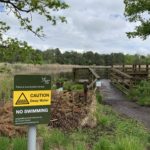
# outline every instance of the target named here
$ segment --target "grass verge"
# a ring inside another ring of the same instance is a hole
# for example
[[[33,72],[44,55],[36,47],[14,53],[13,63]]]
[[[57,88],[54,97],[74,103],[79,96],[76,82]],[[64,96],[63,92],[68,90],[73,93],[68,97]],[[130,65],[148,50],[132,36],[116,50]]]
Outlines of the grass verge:
[[[97,119],[97,126],[94,128],[87,128],[89,127],[81,128],[69,132],[67,131],[62,131],[58,129],[51,129],[45,125],[39,125],[38,128],[38,136],[42,137],[43,139],[44,145],[43,150],[149,150],[150,148],[150,132],[143,127],[143,125],[136,121],[132,119],[125,118],[119,115],[110,108],[112,107],[107,106],[97,103],[96,110],[94,114]],[[3,150],[7,150],[5,149],[12,150],[23,150],[27,149],[27,139],[25,138],[17,138],[11,139],[4,137],[0,137],[0,145],[1,145],[0,149]]]
[[[143,125],[136,121],[131,119],[125,118],[122,117],[115,113],[109,106],[105,106],[100,104],[97,104],[97,110],[95,113],[95,115],[97,119],[97,127],[93,128],[88,128],[78,129],[71,132],[64,132],[60,130],[56,129],[53,129],[49,130],[44,126],[39,126],[39,135],[43,137],[44,139],[44,150],[56,149],[61,150],[149,150],[150,148],[150,135],[149,131],[144,128]]]

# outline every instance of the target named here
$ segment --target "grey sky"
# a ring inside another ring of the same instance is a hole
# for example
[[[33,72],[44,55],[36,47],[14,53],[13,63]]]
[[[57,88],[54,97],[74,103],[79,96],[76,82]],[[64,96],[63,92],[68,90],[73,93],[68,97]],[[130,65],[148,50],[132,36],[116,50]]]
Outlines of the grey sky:
[[[76,50],[80,52],[92,50],[96,52],[103,53],[120,52],[133,54],[137,53],[144,54],[150,54],[149,50],[150,48],[150,38],[144,41],[138,38],[134,39],[127,39],[125,32],[133,30],[135,24],[128,23],[123,15],[124,11],[124,5],[123,0],[83,0],[85,1],[77,0],[65,0],[71,7],[67,10],[59,12],[67,17],[68,23],[64,24],[58,23],[57,26],[52,26],[41,17],[35,14],[33,18],[33,25],[37,26],[42,24],[44,26],[44,30],[47,37],[42,40],[36,37],[31,33],[20,29],[17,21],[12,14],[6,15],[5,13],[1,13],[1,18],[9,24],[12,28],[5,36],[17,37],[20,40],[24,40],[26,41],[35,48],[44,50],[50,48],[59,48],[63,51],[68,50]]]

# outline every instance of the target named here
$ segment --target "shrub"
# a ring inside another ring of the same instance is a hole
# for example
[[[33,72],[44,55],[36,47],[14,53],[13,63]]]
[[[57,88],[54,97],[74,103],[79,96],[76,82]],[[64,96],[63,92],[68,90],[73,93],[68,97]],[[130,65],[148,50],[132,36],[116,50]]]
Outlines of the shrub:
[[[150,95],[150,81],[141,81],[137,86],[131,89],[129,93],[129,97],[133,100],[136,100],[138,104],[139,103],[141,105],[146,105],[150,106],[150,97],[149,99]]]
[[[71,90],[83,90],[83,85],[81,84],[74,84],[73,86],[72,84]]]

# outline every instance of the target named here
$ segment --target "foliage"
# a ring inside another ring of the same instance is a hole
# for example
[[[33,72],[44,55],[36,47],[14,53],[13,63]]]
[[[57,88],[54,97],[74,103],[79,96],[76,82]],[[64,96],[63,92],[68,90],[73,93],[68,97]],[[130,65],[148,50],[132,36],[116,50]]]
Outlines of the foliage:
[[[97,92],[96,93],[96,99],[98,103],[102,103],[102,97],[99,91]]]
[[[130,90],[129,97],[133,100],[137,101],[140,105],[145,105],[150,106],[150,97],[149,99],[150,95],[150,81],[143,81],[145,80],[142,81],[135,87]]]
[[[3,34],[8,30],[9,30],[10,27],[5,24],[7,23],[0,21],[0,44],[3,44],[1,43],[3,39]]]
[[[19,41],[16,39],[10,39],[10,38],[5,41],[5,45],[1,46],[0,49],[0,61],[3,62],[16,63],[14,62],[30,63],[36,64],[39,63],[39,65],[42,61],[42,57],[40,51],[36,50],[35,50],[25,42]]]
[[[66,81],[68,82],[64,82],[64,90],[74,91],[79,90],[83,90],[83,85],[81,84],[74,83],[70,81]]]
[[[99,123],[97,127],[93,128],[81,128],[71,131],[66,131],[64,132],[58,129],[51,129],[47,126],[43,125],[39,125],[38,128],[38,136],[42,137],[44,142],[44,146],[43,149],[46,150],[54,149],[77,150],[84,150],[88,149],[93,150],[144,150],[149,149],[150,143],[150,136],[149,131],[144,128],[141,124],[134,120],[125,118],[122,117],[112,110],[111,107],[102,105],[101,104],[97,104],[96,114],[100,116],[99,117],[100,119],[103,115],[103,118],[107,118],[107,119],[109,123],[102,123],[104,124]],[[6,137],[0,137],[0,141],[1,149],[4,150],[6,149],[11,150],[12,148],[15,150],[20,150],[20,148],[23,150],[27,149],[27,142],[26,138],[22,137],[21,137],[10,139]]]
[[[6,13],[9,12],[13,13],[14,15],[18,20],[22,28],[28,30],[32,32],[39,37],[44,36],[43,32],[43,28],[44,27],[40,26],[37,28],[33,27],[32,25],[32,21],[35,13],[42,16],[48,21],[52,23],[54,25],[56,25],[56,23],[59,19],[62,22],[66,22],[66,20],[64,16],[59,16],[58,14],[53,15],[52,12],[56,12],[60,10],[62,10],[68,8],[68,5],[64,2],[60,0],[41,0],[43,1],[35,0],[22,1],[6,0],[0,0],[0,4],[5,8]],[[3,28],[0,28],[0,34],[3,30]]]
[[[107,138],[101,137],[103,138],[100,138],[98,142],[94,145],[94,150],[111,150],[110,146],[110,142]]]
[[[130,136],[124,136],[126,137],[121,137],[117,138],[114,145],[112,145],[112,149],[115,150],[144,150],[145,149],[145,145],[142,143],[141,142],[139,138],[138,137]]]
[[[14,138],[12,142],[13,144],[12,143],[13,147],[13,150],[21,150],[19,149],[24,150],[28,149],[27,148],[27,138],[21,138],[17,137],[19,138]]]
[[[141,150],[148,149],[148,147],[150,143],[149,139],[150,139],[149,131],[145,130],[141,124],[134,120],[121,117],[108,106],[100,105],[102,104],[97,104],[96,116],[100,118],[99,119],[98,121],[100,121],[97,126],[97,127],[90,129],[92,128],[84,128],[82,129],[80,128],[76,130],[70,132],[64,131],[66,132],[62,132],[62,131],[57,129],[53,129],[49,131],[47,127],[43,126],[39,126],[39,132],[38,134],[44,138],[44,149],[47,150],[53,147],[53,149],[57,149],[76,150],[84,150],[88,149],[93,150]],[[108,120],[106,121],[103,120]]]
[[[150,34],[150,22],[149,18],[150,10],[150,1],[148,0],[124,0],[125,6],[125,15],[130,22],[138,22],[136,23],[140,24],[135,27],[135,31],[131,32],[128,32],[127,34],[129,38],[138,36],[144,39],[146,39]]]
[[[26,150],[27,148],[27,138],[23,137],[19,137],[11,139],[7,137],[0,137],[0,147],[1,145],[0,149],[3,150],[21,150],[19,149],[23,150]]]
[[[74,91],[79,90],[83,90],[83,85],[81,84],[73,84],[71,88],[71,90],[76,90]]]
[[[9,38],[1,44],[0,45],[0,62],[19,63],[17,62],[24,63],[43,64],[57,64],[55,63],[62,64],[67,64],[86,65],[113,65],[132,64],[146,64],[150,63],[150,55],[146,56],[141,55],[128,55],[130,54],[125,55],[121,53],[101,54],[95,53],[91,51],[80,53],[73,51],[67,51],[63,53],[62,53],[60,49],[56,48],[57,49],[50,49],[43,51],[37,50],[28,45],[27,42],[19,41],[16,39],[11,39]]]
[[[0,80],[0,100],[10,100],[12,98],[13,84],[13,78],[9,76],[4,75],[6,76],[5,77],[1,77]]]
[[[10,149],[8,148],[10,143],[10,140],[6,137],[0,137],[0,147],[1,145],[0,149],[3,150],[9,149],[8,150]]]

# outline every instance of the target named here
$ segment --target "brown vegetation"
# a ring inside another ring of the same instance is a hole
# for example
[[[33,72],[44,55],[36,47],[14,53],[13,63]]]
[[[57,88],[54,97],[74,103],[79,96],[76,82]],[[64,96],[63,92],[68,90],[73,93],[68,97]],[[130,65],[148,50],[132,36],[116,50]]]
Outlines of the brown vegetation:
[[[50,121],[48,125],[52,128],[59,128],[65,130],[70,130],[76,128],[77,128],[80,126],[81,122],[87,115],[89,111],[89,107],[91,103],[92,99],[92,92],[88,92],[87,99],[88,100],[85,100],[85,96],[83,92],[73,92],[65,91],[59,92],[57,91],[53,91],[52,98],[51,112]],[[2,135],[10,137],[21,136],[26,134],[27,128],[24,126],[14,126],[13,123],[13,118],[12,101],[9,101],[3,105],[1,102],[0,107],[0,135]]]
[[[0,108],[0,135],[2,135],[10,137],[14,137],[20,135],[25,135],[26,131],[26,129],[23,125],[22,127],[18,126],[14,126],[13,123],[13,116],[12,105],[12,101],[9,102],[8,101],[5,105],[4,103],[4,106]]]
[[[51,107],[51,117],[49,125],[50,126],[54,128],[60,128],[64,130],[68,130],[76,128],[78,128],[83,118],[85,118],[87,115],[89,110],[89,106],[91,103],[92,97],[92,93],[89,92],[88,95],[87,101],[85,101],[84,93],[82,92],[69,92],[65,91],[63,92],[59,92],[59,94],[55,93],[53,93],[53,99]]]

